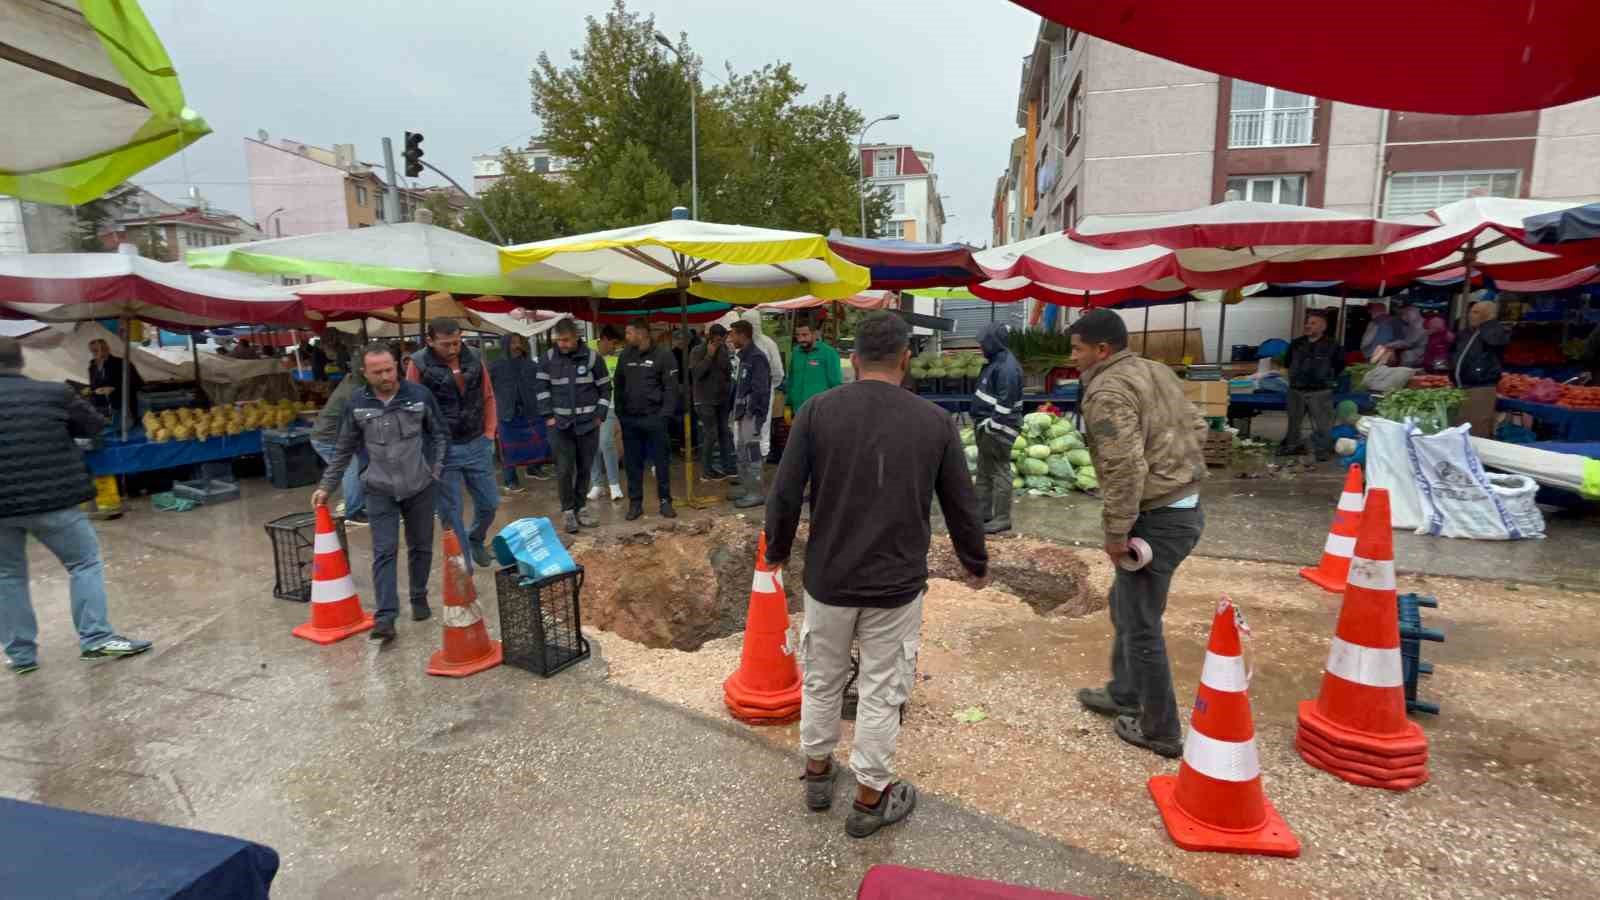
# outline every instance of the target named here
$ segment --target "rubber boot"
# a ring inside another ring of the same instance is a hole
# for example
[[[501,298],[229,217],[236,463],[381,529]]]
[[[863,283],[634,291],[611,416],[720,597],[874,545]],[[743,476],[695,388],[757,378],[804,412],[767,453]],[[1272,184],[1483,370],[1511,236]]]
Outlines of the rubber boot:
[[[742,467],[744,476],[743,482],[746,489],[745,494],[734,501],[733,505],[737,508],[744,509],[757,507],[765,505],[765,499],[762,487],[762,468],[760,462],[746,464]]]

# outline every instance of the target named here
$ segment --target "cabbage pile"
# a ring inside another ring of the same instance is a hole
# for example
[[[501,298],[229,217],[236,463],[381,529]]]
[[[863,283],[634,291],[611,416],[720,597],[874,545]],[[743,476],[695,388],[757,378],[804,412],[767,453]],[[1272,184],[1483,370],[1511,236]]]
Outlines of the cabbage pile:
[[[1089,452],[1070,419],[1045,412],[1035,412],[1024,416],[1022,431],[1012,448],[1013,488],[1039,496],[1064,496],[1074,489],[1089,492],[1097,490],[1098,482]],[[978,457],[975,432],[970,428],[963,428],[961,436],[969,464],[975,475]]]
[[[984,358],[981,353],[965,352],[947,356],[931,351],[913,357],[910,366],[910,374],[912,378],[919,380],[931,378],[979,378],[984,362]]]

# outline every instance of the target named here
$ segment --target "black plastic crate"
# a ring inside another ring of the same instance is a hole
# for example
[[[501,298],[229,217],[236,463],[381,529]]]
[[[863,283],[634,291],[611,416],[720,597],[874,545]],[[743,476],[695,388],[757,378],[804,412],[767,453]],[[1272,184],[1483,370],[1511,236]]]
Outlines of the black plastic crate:
[[[263,448],[267,476],[275,488],[286,489],[305,487],[315,484],[321,476],[321,461],[314,450],[307,441],[293,444],[264,443]]]
[[[500,634],[505,664],[548,677],[590,656],[590,645],[581,633],[580,593],[584,571],[581,565],[576,571],[538,579],[525,578],[515,565],[498,569],[495,577],[499,616]]]
[[[173,493],[178,497],[189,500],[203,506],[238,500],[241,496],[238,482],[209,479],[198,479],[190,481],[181,481],[174,484]]]
[[[268,523],[266,529],[273,546],[275,577],[273,597],[300,602],[309,602],[312,591],[316,516],[313,511],[287,515]],[[335,525],[340,544],[349,557],[344,519],[336,518]]]

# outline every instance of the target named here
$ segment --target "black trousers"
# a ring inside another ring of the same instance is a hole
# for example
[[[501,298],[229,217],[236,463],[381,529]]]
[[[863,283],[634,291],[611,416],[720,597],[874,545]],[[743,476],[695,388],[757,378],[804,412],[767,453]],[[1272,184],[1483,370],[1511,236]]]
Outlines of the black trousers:
[[[736,468],[735,451],[732,434],[729,425],[729,410],[726,404],[703,404],[695,404],[699,426],[700,461],[702,468],[713,469],[730,472]]]
[[[979,452],[976,489],[980,515],[985,523],[997,519],[1005,524],[1010,522],[1013,492],[1011,454],[1014,439],[1002,433],[984,430],[977,435],[977,445]]]
[[[663,415],[648,416],[620,416],[626,464],[629,501],[642,501],[644,494],[644,474],[647,459],[653,463],[656,475],[658,497],[662,500],[671,500],[671,480],[669,454],[668,419]]]
[[[1163,620],[1170,584],[1177,568],[1197,544],[1204,527],[1204,515],[1199,507],[1188,509],[1164,508],[1140,513],[1130,534],[1149,542],[1153,560],[1144,568],[1130,573],[1116,567],[1108,604],[1114,632],[1111,654],[1111,679],[1106,688],[1117,704],[1141,707],[1140,725],[1145,736],[1156,739],[1178,739],[1182,733],[1163,630]]]
[[[400,526],[403,518],[408,564],[408,586],[411,605],[418,610],[428,608],[427,592],[431,566],[436,506],[436,484],[432,484],[414,496],[401,500],[384,494],[369,492],[365,500],[372,536],[373,557],[372,574],[376,603],[375,620],[392,623],[398,615],[398,585],[397,562]]]
[[[562,511],[583,509],[590,486],[593,466],[599,444],[599,433],[596,428],[582,434],[575,434],[573,428],[551,428],[547,437],[556,461],[558,489]]]

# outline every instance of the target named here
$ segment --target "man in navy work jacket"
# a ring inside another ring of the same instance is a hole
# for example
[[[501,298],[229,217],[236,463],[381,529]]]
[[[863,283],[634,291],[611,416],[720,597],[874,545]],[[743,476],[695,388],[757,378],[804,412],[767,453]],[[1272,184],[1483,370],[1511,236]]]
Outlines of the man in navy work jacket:
[[[555,346],[548,351],[538,372],[539,391],[536,397],[540,414],[545,417],[549,441],[556,459],[558,487],[565,531],[576,534],[580,527],[596,528],[600,522],[586,507],[593,465],[599,444],[599,428],[606,420],[609,411],[611,378],[604,361],[597,352],[579,342],[576,326],[570,318],[563,318],[552,329]]]
[[[333,457],[312,497],[313,508],[324,505],[358,451],[365,450],[368,461],[361,474],[372,537],[372,577],[377,603],[371,640],[392,640],[398,613],[397,559],[400,523],[404,521],[408,558],[409,590],[413,619],[420,622],[432,616],[426,593],[431,566],[436,495],[448,439],[445,421],[432,394],[422,386],[400,379],[394,358],[386,344],[370,343],[362,355],[366,385],[352,393]]]
[[[978,454],[977,493],[978,507],[987,534],[998,534],[1011,530],[1012,481],[1011,452],[1021,428],[1023,375],[1020,365],[1008,348],[1009,326],[996,322],[984,328],[979,337],[980,346],[987,360],[975,390],[972,412],[976,425]]]

